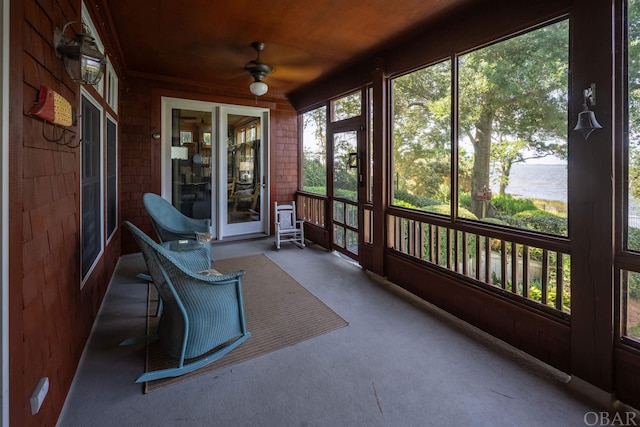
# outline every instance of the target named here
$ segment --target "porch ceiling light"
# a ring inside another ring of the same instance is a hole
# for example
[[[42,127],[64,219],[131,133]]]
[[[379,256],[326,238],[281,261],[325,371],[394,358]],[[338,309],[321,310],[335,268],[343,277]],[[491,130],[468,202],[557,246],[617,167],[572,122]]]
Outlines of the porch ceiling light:
[[[584,100],[583,107],[583,111],[580,112],[578,116],[578,120],[574,130],[581,132],[586,140],[593,131],[597,129],[601,129],[602,127],[598,122],[595,116],[595,113],[589,109],[588,102],[592,105],[595,105],[595,84],[592,83],[591,86],[583,91]]]
[[[257,96],[261,96],[267,93],[268,89],[268,88],[267,84],[259,80],[255,80],[250,86],[250,92]]]
[[[56,29],[54,35],[54,42],[57,56],[63,58],[66,70],[72,81],[87,84],[95,85],[101,80],[106,66],[106,57],[99,49],[91,32],[87,26],[80,21],[71,21],[64,25],[63,30]],[[79,24],[80,30],[72,35],[67,35],[67,29],[73,30],[73,24]]]

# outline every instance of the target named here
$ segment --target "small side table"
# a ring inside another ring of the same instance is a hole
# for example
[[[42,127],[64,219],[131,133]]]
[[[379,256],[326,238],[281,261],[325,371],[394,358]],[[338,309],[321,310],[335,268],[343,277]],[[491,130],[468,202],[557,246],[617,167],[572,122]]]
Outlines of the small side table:
[[[185,240],[179,240],[164,242],[161,245],[166,249],[176,252],[180,252],[196,250],[201,248],[205,246],[205,244],[195,240],[183,239]]]

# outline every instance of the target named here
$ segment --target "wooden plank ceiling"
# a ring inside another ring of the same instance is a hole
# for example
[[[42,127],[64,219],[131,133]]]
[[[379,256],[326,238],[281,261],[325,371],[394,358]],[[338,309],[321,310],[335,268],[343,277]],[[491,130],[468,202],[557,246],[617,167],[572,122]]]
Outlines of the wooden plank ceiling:
[[[469,0],[265,0],[259,1],[251,0],[192,0],[188,2],[169,0],[134,1],[128,0],[102,1],[112,33],[117,35],[114,49],[128,75],[168,80],[248,87],[252,79],[243,66],[257,56],[250,44],[255,41],[265,42],[266,46],[260,57],[261,61],[271,66],[274,71],[263,80],[269,85],[271,94],[285,94],[329,73],[337,67],[371,53],[385,44],[427,22],[453,10]]]

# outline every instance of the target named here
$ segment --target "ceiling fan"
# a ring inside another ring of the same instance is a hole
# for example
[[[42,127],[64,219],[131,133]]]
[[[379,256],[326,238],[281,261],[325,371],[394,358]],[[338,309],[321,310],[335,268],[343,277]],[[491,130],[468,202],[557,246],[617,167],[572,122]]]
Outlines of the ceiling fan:
[[[279,44],[275,42],[253,42],[221,40],[186,45],[174,54],[187,57],[183,62],[198,62],[205,75],[204,79],[209,79],[211,75],[216,79],[228,81],[233,80],[239,85],[252,84],[258,88],[268,84],[263,94],[272,90],[279,91],[292,85],[308,82],[319,76],[323,72],[323,67],[313,55],[305,51],[295,47]],[[247,55],[253,51],[255,59],[247,62]]]
[[[251,45],[257,53],[256,59],[248,62],[245,66],[245,70],[253,77],[254,81],[250,86],[250,91],[257,96],[264,95],[268,90],[267,84],[263,82],[263,79],[272,72],[272,67],[260,61],[260,53],[265,49],[265,43],[261,42],[253,42]]]

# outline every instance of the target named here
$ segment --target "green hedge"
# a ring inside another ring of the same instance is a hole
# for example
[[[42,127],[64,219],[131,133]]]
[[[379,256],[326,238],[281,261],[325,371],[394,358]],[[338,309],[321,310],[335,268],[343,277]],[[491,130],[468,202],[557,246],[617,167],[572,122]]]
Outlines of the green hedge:
[[[529,229],[545,233],[564,236],[568,236],[568,223],[567,218],[565,218],[542,210],[536,209],[535,210],[523,211],[511,216],[507,215],[498,216],[497,217],[511,226],[519,228]]]
[[[497,215],[503,216],[507,215],[512,216],[525,211],[532,211],[537,209],[533,201],[529,199],[525,199],[515,198],[509,194],[494,196],[491,200],[491,204],[497,209]]]

